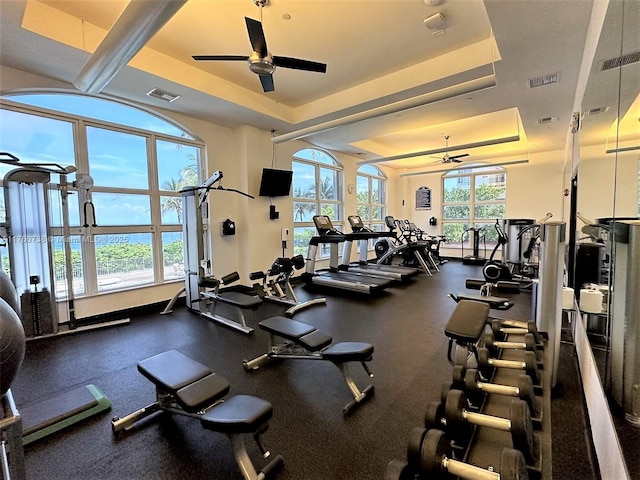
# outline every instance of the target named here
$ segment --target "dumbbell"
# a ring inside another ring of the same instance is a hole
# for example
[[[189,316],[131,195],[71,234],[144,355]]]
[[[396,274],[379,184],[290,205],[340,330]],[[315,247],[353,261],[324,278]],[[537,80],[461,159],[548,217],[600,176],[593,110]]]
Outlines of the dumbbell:
[[[514,449],[521,450],[527,461],[534,461],[533,426],[531,417],[527,403],[519,399],[514,399],[511,403],[509,418],[504,418],[470,411],[468,401],[464,392],[460,390],[451,390],[448,394],[445,404],[438,402],[431,402],[428,406],[425,415],[425,428],[445,429],[458,442],[470,438],[473,425],[510,432]]]
[[[494,354],[498,353],[500,349],[512,349],[534,351],[540,346],[536,341],[534,335],[530,333],[524,334],[524,338],[522,342],[512,341],[497,340],[492,331],[484,334],[484,346]]]
[[[497,384],[483,381],[479,371],[475,369],[467,369],[464,380],[464,390],[469,398],[472,392],[482,392],[486,393],[517,397],[526,402],[528,406],[531,415],[536,417],[536,398],[533,383],[530,376],[523,374],[518,376],[517,382],[517,386]]]
[[[542,344],[542,335],[538,332],[537,327],[534,321],[524,321],[492,318],[486,322],[490,325],[495,337],[499,339],[504,339],[507,334],[523,334],[530,333],[534,335],[536,342]]]
[[[394,459],[389,462],[385,471],[384,480],[415,480],[415,472],[406,461]]]
[[[444,474],[464,479],[479,480],[528,480],[528,473],[525,459],[521,451],[504,447],[501,453],[499,471],[492,471],[454,459],[450,440],[444,432],[432,428],[424,434],[420,455],[420,463],[415,468],[430,476],[440,477]],[[395,477],[401,480],[411,477]]]
[[[535,352],[531,351],[524,351],[523,361],[497,359],[490,356],[488,348],[477,348],[478,358],[478,368],[484,377],[490,378],[494,368],[504,368],[524,370],[526,374],[530,376],[534,385],[539,386],[541,381],[541,376]]]

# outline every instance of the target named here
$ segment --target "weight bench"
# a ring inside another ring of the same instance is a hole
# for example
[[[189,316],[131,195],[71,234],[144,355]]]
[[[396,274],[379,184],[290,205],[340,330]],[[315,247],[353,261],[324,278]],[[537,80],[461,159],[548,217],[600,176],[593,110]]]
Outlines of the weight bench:
[[[247,326],[244,313],[244,310],[256,310],[262,303],[262,298],[238,291],[220,291],[221,285],[227,285],[240,279],[238,272],[234,272],[219,279],[212,277],[201,277],[198,282],[199,286],[213,289],[210,291],[204,291],[200,292],[201,302],[201,315],[247,334],[253,333],[254,329]],[[219,302],[236,307],[238,314],[238,320],[230,319],[215,313]]]
[[[176,350],[170,350],[142,361],[137,365],[138,371],[156,386],[156,398],[155,402],[122,418],[114,417],[112,421],[112,430],[114,434],[131,429],[136,422],[159,411],[164,411],[199,419],[205,429],[226,434],[231,442],[237,464],[245,480],[262,480],[268,478],[283,462],[282,455],[276,455],[258,474],[248,455],[242,434],[252,433],[264,459],[270,457],[270,452],[264,448],[259,436],[268,428],[268,422],[272,415],[272,405],[267,401],[257,397],[246,395],[237,395],[224,399],[230,388],[228,381],[221,376],[211,371],[208,367]]]
[[[477,361],[478,355],[476,346],[483,332],[489,315],[490,307],[488,303],[474,300],[464,299],[460,299],[457,304],[445,328],[444,333],[449,339],[447,357],[450,363],[455,366],[461,364],[466,366],[466,362],[469,352],[473,353]],[[454,343],[459,346],[465,348],[464,353],[465,357],[463,362],[454,360],[452,353]]]
[[[259,323],[260,328],[268,332],[268,352],[259,356],[252,360],[243,362],[244,368],[248,371],[257,369],[262,365],[275,358],[286,359],[299,359],[328,360],[339,368],[348,387],[355,399],[343,408],[343,415],[350,415],[357,407],[374,393],[374,386],[370,385],[360,392],[350,373],[349,362],[359,361],[369,377],[373,377],[365,362],[370,361],[374,350],[373,344],[354,342],[343,342],[332,344],[332,337],[318,330],[311,325],[280,316],[276,316],[264,320]],[[276,337],[283,338],[284,342],[276,343]]]
[[[457,295],[449,294],[448,296],[458,303],[461,300],[473,300],[488,303],[491,309],[502,310],[508,310],[514,305],[509,298],[491,295],[493,291],[508,293],[520,293],[521,290],[519,282],[505,281],[499,281],[495,283],[491,283],[481,279],[467,279],[464,286],[469,289],[479,289],[481,294],[474,294],[460,293]]]

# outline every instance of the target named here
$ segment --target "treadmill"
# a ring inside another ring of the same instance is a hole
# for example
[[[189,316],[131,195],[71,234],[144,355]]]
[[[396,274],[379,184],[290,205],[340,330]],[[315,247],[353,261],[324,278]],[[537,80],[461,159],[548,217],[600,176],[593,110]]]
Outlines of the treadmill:
[[[310,239],[306,263],[306,270],[302,277],[307,284],[356,292],[366,294],[373,294],[381,291],[395,283],[394,280],[344,271],[339,268],[338,245],[346,241],[346,235],[334,228],[329,217],[324,215],[317,215],[313,218],[318,234]],[[330,267],[326,270],[315,270],[315,262],[318,245],[330,244]]]
[[[366,242],[371,239],[375,239],[383,237],[395,237],[394,233],[389,231],[385,232],[374,231],[366,227],[359,215],[353,215],[347,217],[352,229],[352,233],[345,235],[346,240],[343,248],[342,263],[338,268],[353,273],[358,273],[363,274],[400,281],[405,281],[419,274],[419,269],[415,268],[398,265],[391,265],[372,263],[368,262],[367,256],[368,250],[366,246]],[[355,263],[350,263],[352,246],[354,242],[365,242],[365,246],[360,248],[359,261]]]

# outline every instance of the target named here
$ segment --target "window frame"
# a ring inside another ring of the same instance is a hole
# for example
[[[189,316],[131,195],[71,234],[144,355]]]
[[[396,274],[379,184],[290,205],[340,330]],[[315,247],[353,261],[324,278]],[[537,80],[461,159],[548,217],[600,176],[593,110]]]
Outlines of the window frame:
[[[344,186],[344,168],[336,158],[328,152],[317,148],[308,147],[299,150],[293,154],[291,167],[294,172],[294,183],[295,181],[295,165],[296,163],[314,167],[315,188],[314,197],[296,197],[295,182],[292,186],[293,224],[294,242],[294,254],[303,253],[301,250],[301,245],[296,246],[301,241],[296,239],[296,233],[303,229],[313,231],[312,237],[316,235],[316,230],[315,225],[312,220],[305,221],[305,220],[300,221],[296,220],[296,211],[295,207],[296,203],[305,203],[314,204],[316,214],[321,214],[322,210],[322,205],[333,205],[338,218],[331,218],[333,224],[336,229],[341,230],[344,222]],[[333,187],[335,192],[335,199],[329,199],[321,198],[320,186],[322,183],[322,177],[321,173],[322,169],[327,169],[333,171],[336,176],[336,183]],[[333,163],[328,163],[317,160],[305,158],[298,154],[305,151],[318,152]],[[318,250],[320,259],[328,258],[330,254],[330,250],[328,245],[323,245]],[[304,249],[305,255],[308,244]]]
[[[478,166],[482,164],[472,164],[445,173],[441,176],[442,194],[441,221],[444,235],[446,239],[445,246],[452,248],[457,247],[465,249],[471,248],[471,236],[463,234],[471,227],[485,227],[483,243],[484,248],[493,248],[497,242],[497,233],[493,227],[496,219],[503,220],[506,216],[507,194],[507,170],[498,166]],[[504,189],[504,198],[488,200],[476,200],[476,178],[484,175],[496,175],[502,178],[499,183]],[[445,181],[452,178],[469,178],[469,201],[446,202],[446,192]],[[475,217],[475,207],[480,206],[492,206],[503,206],[503,214],[491,219]],[[448,207],[468,207],[470,214],[465,218],[448,219],[445,213]],[[460,237],[452,238],[448,234],[449,226],[461,224],[464,231]]]
[[[129,225],[108,225],[93,227],[89,229],[73,224],[69,227],[69,235],[80,237],[84,287],[81,292],[74,294],[78,297],[89,297],[111,292],[132,290],[185,280],[183,276],[166,276],[163,259],[163,233],[182,233],[182,223],[162,224],[162,205],[163,197],[181,197],[179,191],[162,190],[158,184],[158,160],[156,147],[158,140],[195,148],[198,154],[195,160],[199,182],[203,176],[206,145],[187,129],[162,115],[129,103],[117,100],[100,98],[89,95],[84,96],[114,103],[141,111],[175,127],[183,132],[182,136],[176,136],[166,133],[147,130],[140,128],[53,110],[11,100],[11,93],[0,96],[0,109],[67,122],[72,125],[73,135],[74,164],[79,172],[90,172],[87,131],[90,127],[143,137],[146,145],[148,188],[119,188],[115,186],[94,186],[90,193],[140,194],[149,196],[150,206],[150,223]],[[129,234],[149,234],[151,239],[151,253],[153,265],[153,277],[150,282],[118,288],[100,289],[94,238],[100,235],[118,236]],[[44,91],[26,93],[54,95],[58,94],[83,96],[75,92]],[[51,225],[51,237],[63,237],[63,227]],[[60,186],[52,180],[49,186],[50,190],[59,190]],[[25,95],[25,92],[17,92],[16,95]]]

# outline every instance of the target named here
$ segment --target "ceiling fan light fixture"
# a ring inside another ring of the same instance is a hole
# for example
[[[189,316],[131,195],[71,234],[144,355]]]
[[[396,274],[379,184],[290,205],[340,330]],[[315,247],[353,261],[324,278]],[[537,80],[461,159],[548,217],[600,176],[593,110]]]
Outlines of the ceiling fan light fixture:
[[[273,62],[271,57],[269,54],[267,57],[261,58],[258,53],[254,52],[249,56],[249,69],[253,72],[259,75],[271,75],[275,71],[276,67]]]

